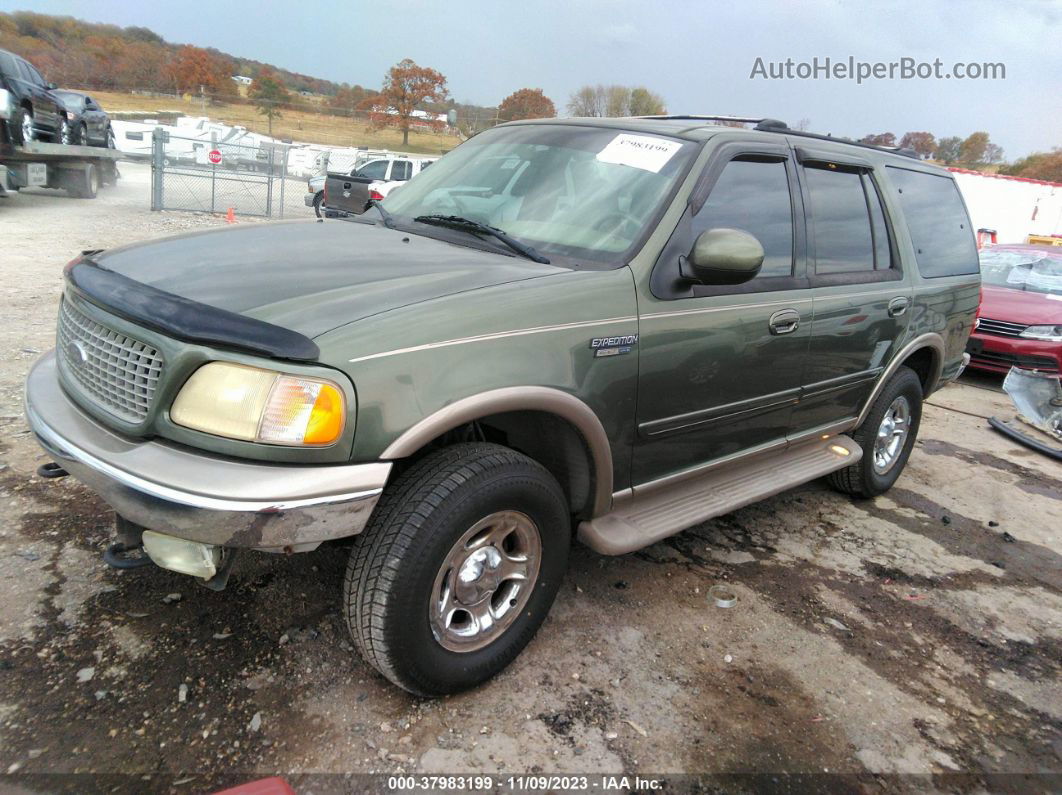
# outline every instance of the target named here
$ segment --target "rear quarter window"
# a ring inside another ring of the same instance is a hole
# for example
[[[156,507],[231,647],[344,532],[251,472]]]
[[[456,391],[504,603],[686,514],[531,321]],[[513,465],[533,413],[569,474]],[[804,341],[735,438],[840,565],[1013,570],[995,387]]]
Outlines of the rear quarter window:
[[[913,244],[917,266],[923,277],[930,278],[979,273],[978,256],[973,231],[956,183],[948,177],[890,166],[887,169],[890,180],[896,191]]]

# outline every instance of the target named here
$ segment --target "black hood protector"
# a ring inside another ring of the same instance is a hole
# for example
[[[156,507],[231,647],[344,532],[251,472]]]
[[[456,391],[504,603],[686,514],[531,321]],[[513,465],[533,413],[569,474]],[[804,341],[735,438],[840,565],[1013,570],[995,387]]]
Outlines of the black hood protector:
[[[318,346],[308,337],[289,329],[170,293],[106,269],[84,256],[66,268],[66,279],[79,295],[94,304],[127,320],[183,341],[232,349],[273,358],[301,361],[316,361],[320,353]]]

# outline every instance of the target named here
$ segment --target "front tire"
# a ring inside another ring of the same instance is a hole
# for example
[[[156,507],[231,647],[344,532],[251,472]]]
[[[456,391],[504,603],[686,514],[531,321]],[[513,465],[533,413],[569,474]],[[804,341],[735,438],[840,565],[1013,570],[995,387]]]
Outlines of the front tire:
[[[60,121],[60,125],[54,139],[59,144],[66,146],[72,145],[74,141],[69,123],[64,116]]]
[[[31,143],[37,140],[37,132],[34,123],[32,110],[28,107],[21,107],[17,114],[14,127],[17,132],[18,144],[23,145]]]
[[[344,604],[348,627],[360,655],[393,683],[416,695],[435,696],[458,692],[482,683],[504,669],[529,642],[550,610],[566,568],[571,538],[570,516],[564,495],[556,480],[539,464],[519,453],[496,444],[456,444],[425,456],[387,488],[364,532],[355,538],[344,584]]]
[[[921,382],[917,374],[907,366],[901,366],[890,378],[874,402],[866,418],[851,436],[863,448],[863,456],[859,462],[826,476],[828,483],[843,493],[866,498],[877,496],[891,488],[902,473],[915,443],[920,423],[923,397]]]

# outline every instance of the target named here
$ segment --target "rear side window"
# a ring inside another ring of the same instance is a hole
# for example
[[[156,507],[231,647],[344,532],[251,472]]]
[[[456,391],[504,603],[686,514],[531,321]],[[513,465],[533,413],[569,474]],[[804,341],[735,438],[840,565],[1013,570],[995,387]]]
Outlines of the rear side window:
[[[896,189],[915,251],[916,262],[922,276],[929,278],[956,275],[976,274],[979,270],[977,250],[971,226],[956,183],[947,177],[889,166],[889,177]]]
[[[5,52],[0,52],[0,74],[6,77],[14,79],[20,79],[16,69],[14,58],[9,54]]]
[[[705,203],[693,220],[692,232],[694,239],[705,230],[716,228],[735,228],[752,234],[761,244],[766,254],[758,277],[791,276],[793,271],[793,227],[791,198],[785,162],[776,160],[735,159],[727,164],[712,189]]]
[[[821,167],[808,165],[804,171],[809,193],[817,274],[853,273],[887,269],[891,266],[889,237],[880,198],[869,174],[858,169],[839,169],[835,166]]]
[[[355,172],[357,176],[374,179],[385,179],[388,165],[388,161],[384,160],[377,160],[364,165]]]
[[[412,163],[408,161],[394,161],[392,168],[391,181],[402,181],[407,180],[411,177]]]

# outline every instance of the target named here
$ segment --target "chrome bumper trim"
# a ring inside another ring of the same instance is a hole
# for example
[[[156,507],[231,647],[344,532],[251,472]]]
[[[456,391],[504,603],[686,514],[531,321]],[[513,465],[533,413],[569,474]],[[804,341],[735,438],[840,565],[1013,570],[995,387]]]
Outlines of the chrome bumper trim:
[[[33,368],[27,380],[25,405],[28,422],[44,449],[73,476],[95,491],[123,517],[144,527],[184,539],[225,546],[273,549],[288,547],[311,548],[322,541],[357,534],[363,529],[387,481],[392,465],[388,462],[347,465],[298,466],[257,463],[211,456],[157,441],[134,440],[115,434],[84,413],[63,392],[58,381],[54,353],[48,353]]]

